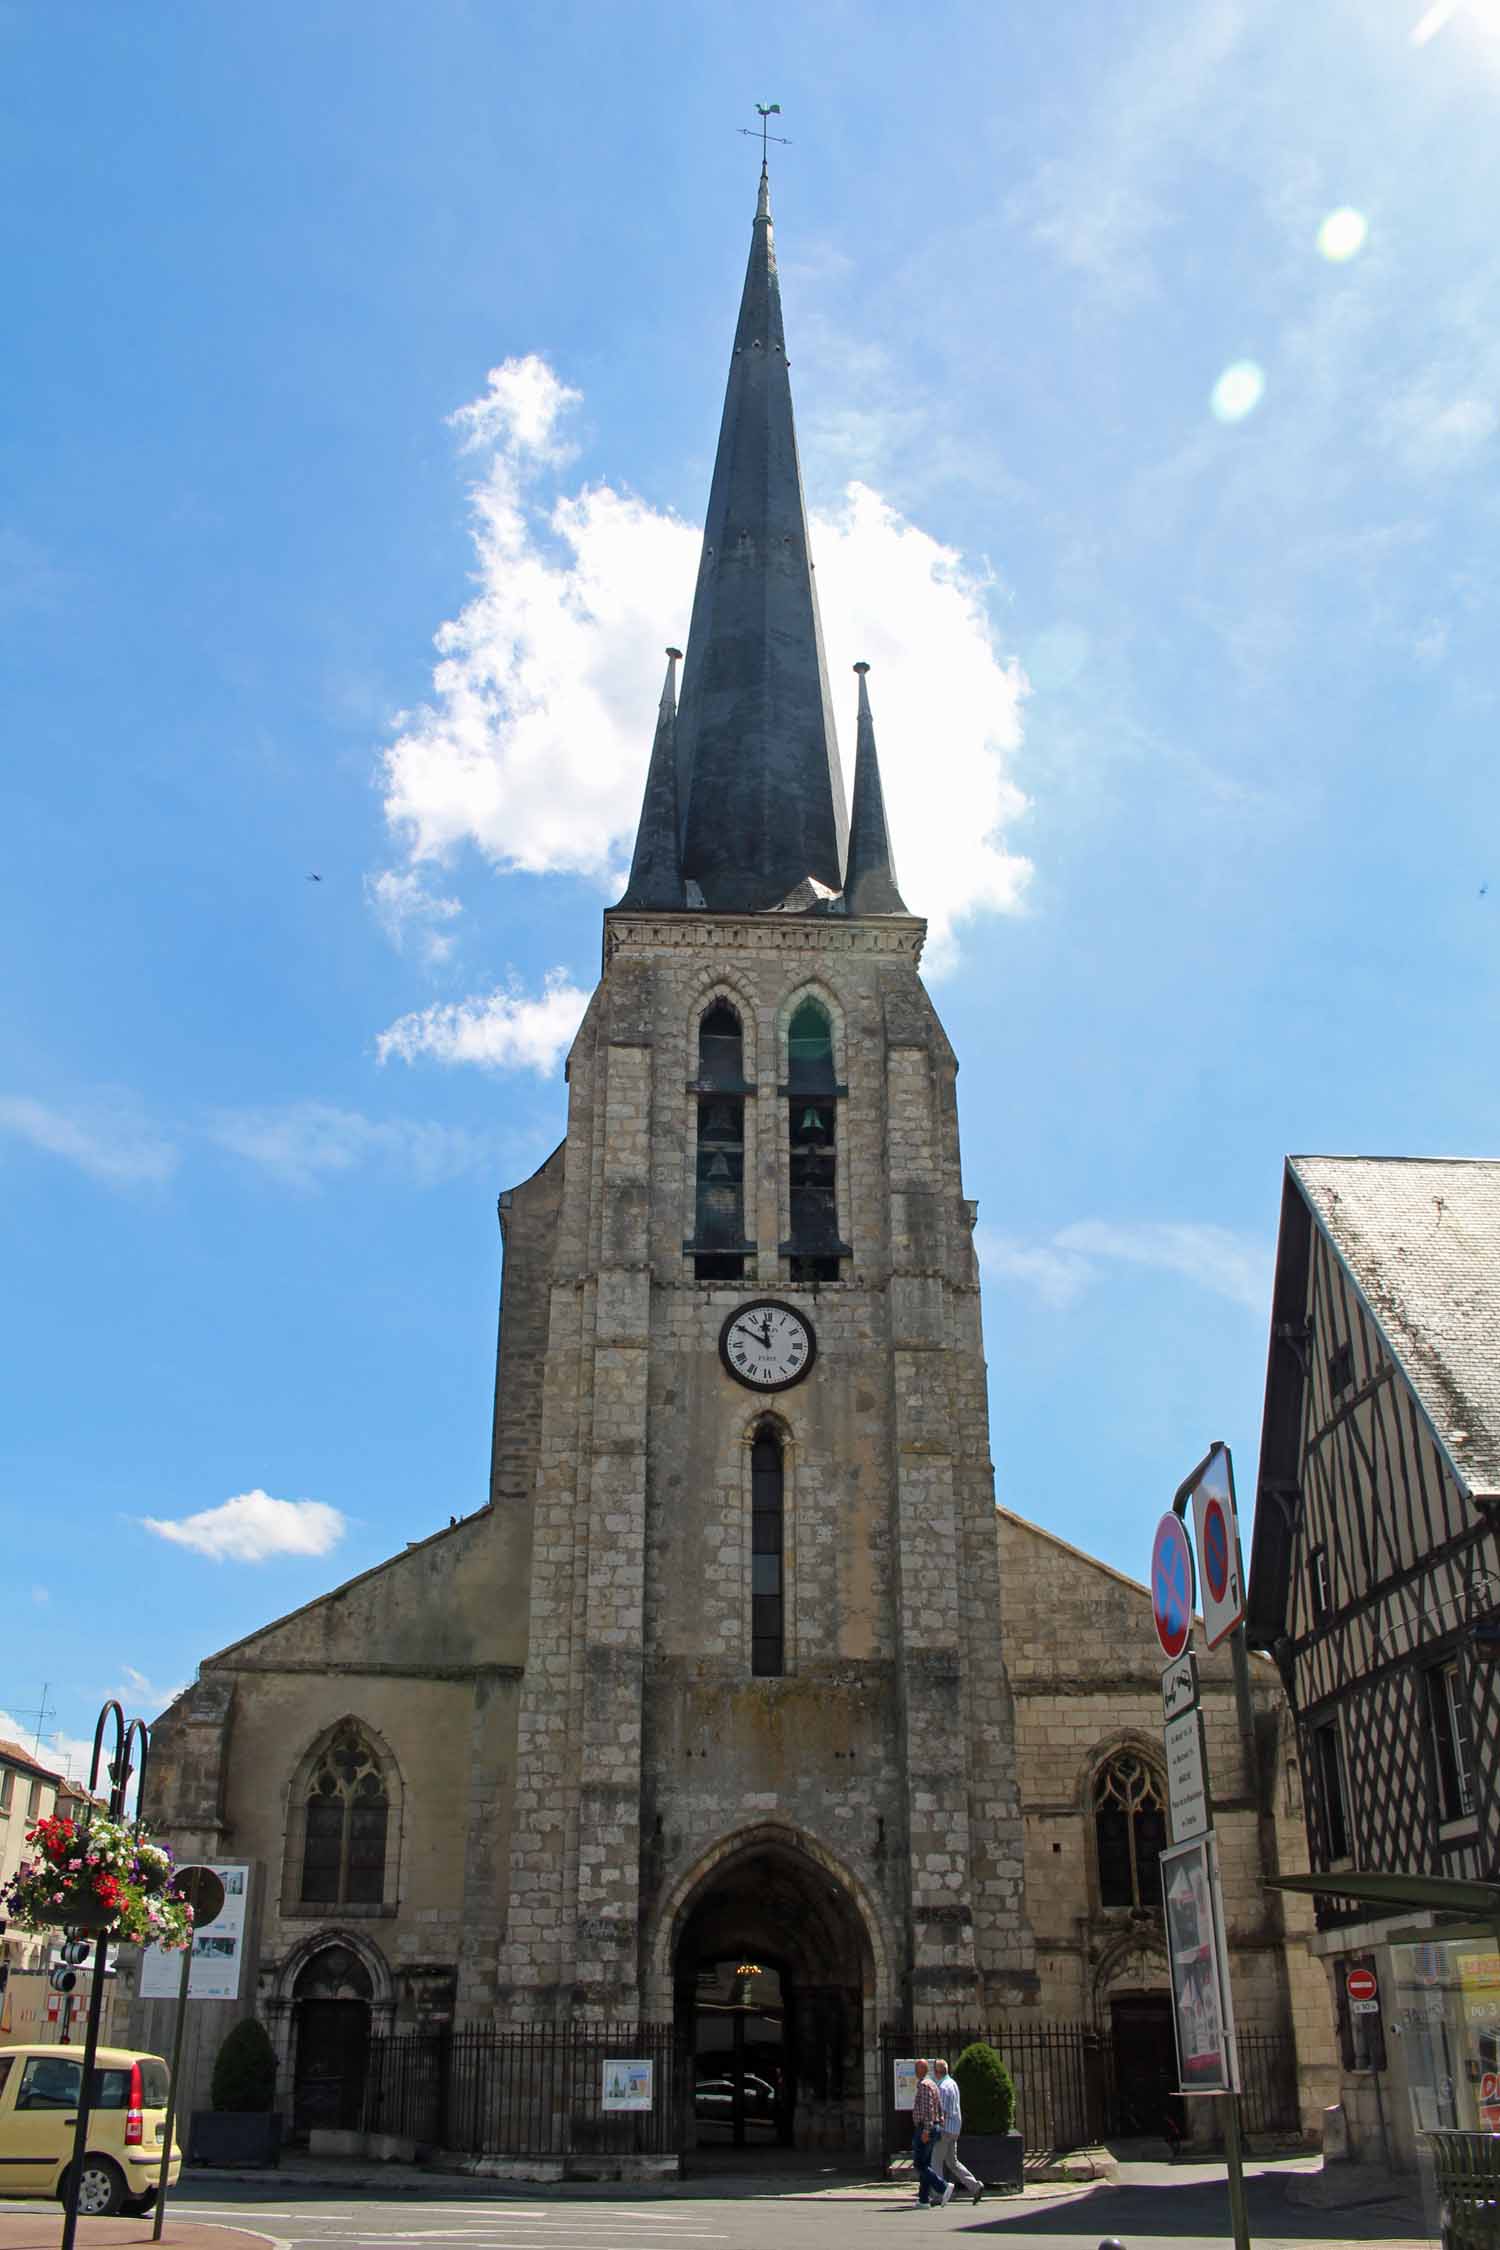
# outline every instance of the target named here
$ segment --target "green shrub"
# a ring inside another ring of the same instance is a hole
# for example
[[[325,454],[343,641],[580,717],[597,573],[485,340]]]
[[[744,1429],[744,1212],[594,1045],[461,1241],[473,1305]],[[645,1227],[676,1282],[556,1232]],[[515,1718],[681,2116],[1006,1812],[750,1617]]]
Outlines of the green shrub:
[[[963,2049],[952,2069],[961,2095],[964,2133],[997,2134],[1010,2132],[1014,2124],[1016,2097],[1013,2079],[1001,2056],[987,2043],[976,2042]]]
[[[276,2057],[265,2027],[255,2018],[244,2018],[231,2028],[220,2048],[212,2073],[211,2100],[215,2112],[269,2112],[274,2104]]]

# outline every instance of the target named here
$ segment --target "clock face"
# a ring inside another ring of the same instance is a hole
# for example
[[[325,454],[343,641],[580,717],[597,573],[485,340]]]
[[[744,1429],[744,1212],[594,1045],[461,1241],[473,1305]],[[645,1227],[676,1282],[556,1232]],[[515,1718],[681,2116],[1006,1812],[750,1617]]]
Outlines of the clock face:
[[[785,1389],[806,1376],[816,1355],[816,1343],[810,1324],[799,1311],[779,1301],[767,1299],[745,1305],[727,1317],[720,1334],[720,1355],[729,1374],[757,1392]]]

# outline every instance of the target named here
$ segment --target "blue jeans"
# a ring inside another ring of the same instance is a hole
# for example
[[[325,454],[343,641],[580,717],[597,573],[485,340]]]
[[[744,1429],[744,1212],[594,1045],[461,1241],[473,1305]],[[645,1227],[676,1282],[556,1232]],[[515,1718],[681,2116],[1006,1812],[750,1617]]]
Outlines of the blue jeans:
[[[930,2138],[924,2138],[922,2129],[913,2129],[913,2163],[918,2185],[918,2202],[925,2205],[929,2200],[936,2201],[941,2200],[945,2184],[943,2178],[932,2166],[940,2145],[937,2130],[933,2127]]]

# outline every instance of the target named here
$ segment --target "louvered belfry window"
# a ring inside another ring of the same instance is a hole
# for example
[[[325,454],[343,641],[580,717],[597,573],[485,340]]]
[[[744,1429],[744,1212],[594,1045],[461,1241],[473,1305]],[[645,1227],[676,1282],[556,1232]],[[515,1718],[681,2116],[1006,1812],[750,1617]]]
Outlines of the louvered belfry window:
[[[837,1280],[840,1251],[836,1183],[836,1139],[838,1118],[831,1024],[826,1011],[811,998],[797,1007],[788,1030],[788,1096],[790,1256],[792,1281]]]
[[[1095,1782],[1094,1805],[1101,1906],[1108,1907],[1161,1908],[1159,1861],[1166,1842],[1166,1818],[1161,1781],[1138,1753],[1121,1750],[1101,1770]]]
[[[699,1027],[696,1187],[694,1242],[696,1278],[707,1280],[740,1280],[744,1272],[744,1095],[742,1030],[739,1017],[728,1001],[719,1000],[705,1012]]]
[[[341,1726],[318,1760],[307,1796],[301,1894],[303,1904],[379,1904],[383,1901],[390,1803],[378,1757],[357,1726]]]

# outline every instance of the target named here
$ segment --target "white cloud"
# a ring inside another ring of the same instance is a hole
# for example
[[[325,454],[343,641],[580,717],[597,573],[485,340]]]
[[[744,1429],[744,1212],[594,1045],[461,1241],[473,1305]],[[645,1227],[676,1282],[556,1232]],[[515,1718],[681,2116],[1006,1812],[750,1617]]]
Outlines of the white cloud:
[[[67,1778],[87,1781],[92,1753],[92,1737],[86,1740],[55,1730],[43,1733],[38,1744],[34,1722],[26,1720],[7,1710],[0,1708],[0,1737],[15,1744],[38,1764]]]
[[[607,889],[622,887],[641,798],[665,646],[686,632],[701,531],[605,483],[560,493],[548,475],[564,456],[556,424],[578,399],[535,357],[493,371],[487,395],[451,418],[487,462],[472,495],[479,592],[438,634],[433,701],[403,718],[382,764],[386,818],[408,853],[403,877],[424,894],[426,869],[470,844],[505,871],[582,873]],[[955,928],[967,914],[1015,908],[1030,870],[1003,839],[1025,804],[1009,774],[1026,683],[995,647],[984,576],[861,484],[850,484],[839,503],[811,524],[827,650],[852,774],[852,663],[867,659],[903,893],[932,922],[931,968],[952,960]],[[436,1010],[392,1028],[383,1051],[404,1052],[418,1024],[426,1052],[450,1047],[491,1004],[467,1001],[447,1020]],[[387,882],[374,901],[383,914],[397,910],[401,896]],[[510,1041],[504,995],[496,1023]]]
[[[309,1499],[290,1501],[273,1498],[258,1488],[177,1521],[147,1517],[140,1519],[145,1528],[160,1538],[191,1549],[215,1561],[259,1562],[280,1555],[320,1557],[329,1553],[344,1536],[348,1521],[337,1508]]]
[[[456,898],[431,892],[419,872],[385,870],[365,878],[365,894],[386,935],[398,952],[413,943],[429,965],[437,966],[451,955],[456,940],[441,926],[460,917],[463,908]]]
[[[82,1113],[66,1113],[25,1096],[0,1096],[0,1133],[8,1133],[36,1148],[70,1162],[104,1184],[124,1187],[163,1183],[176,1168],[177,1152],[173,1145],[147,1123],[137,1103],[125,1094],[109,1092],[92,1101]]]
[[[1038,1244],[1019,1243],[983,1224],[976,1231],[976,1247],[984,1273],[1033,1287],[1046,1303],[1062,1310],[1110,1264],[1131,1264],[1166,1272],[1239,1305],[1257,1317],[1269,1315],[1273,1257],[1269,1245],[1214,1224],[1182,1222],[1117,1223],[1091,1220],[1071,1223]]]
[[[588,1003],[588,994],[574,985],[562,969],[548,973],[541,996],[531,999],[518,989],[501,990],[451,1003],[438,1003],[402,1017],[376,1038],[377,1058],[383,1064],[394,1057],[411,1064],[421,1057],[447,1064],[472,1063],[491,1070],[529,1069],[544,1077],[552,1073],[570,1045]]]
[[[134,1666],[125,1663],[122,1667],[122,1679],[107,1693],[121,1704],[127,1720],[138,1715],[152,1720],[169,1706],[183,1691],[184,1682],[166,1687],[158,1685]]]
[[[373,1160],[427,1187],[469,1171],[485,1160],[485,1144],[463,1129],[410,1120],[373,1120],[360,1113],[317,1101],[308,1101],[285,1108],[221,1112],[209,1123],[208,1134],[217,1144],[292,1186],[308,1188]]]

